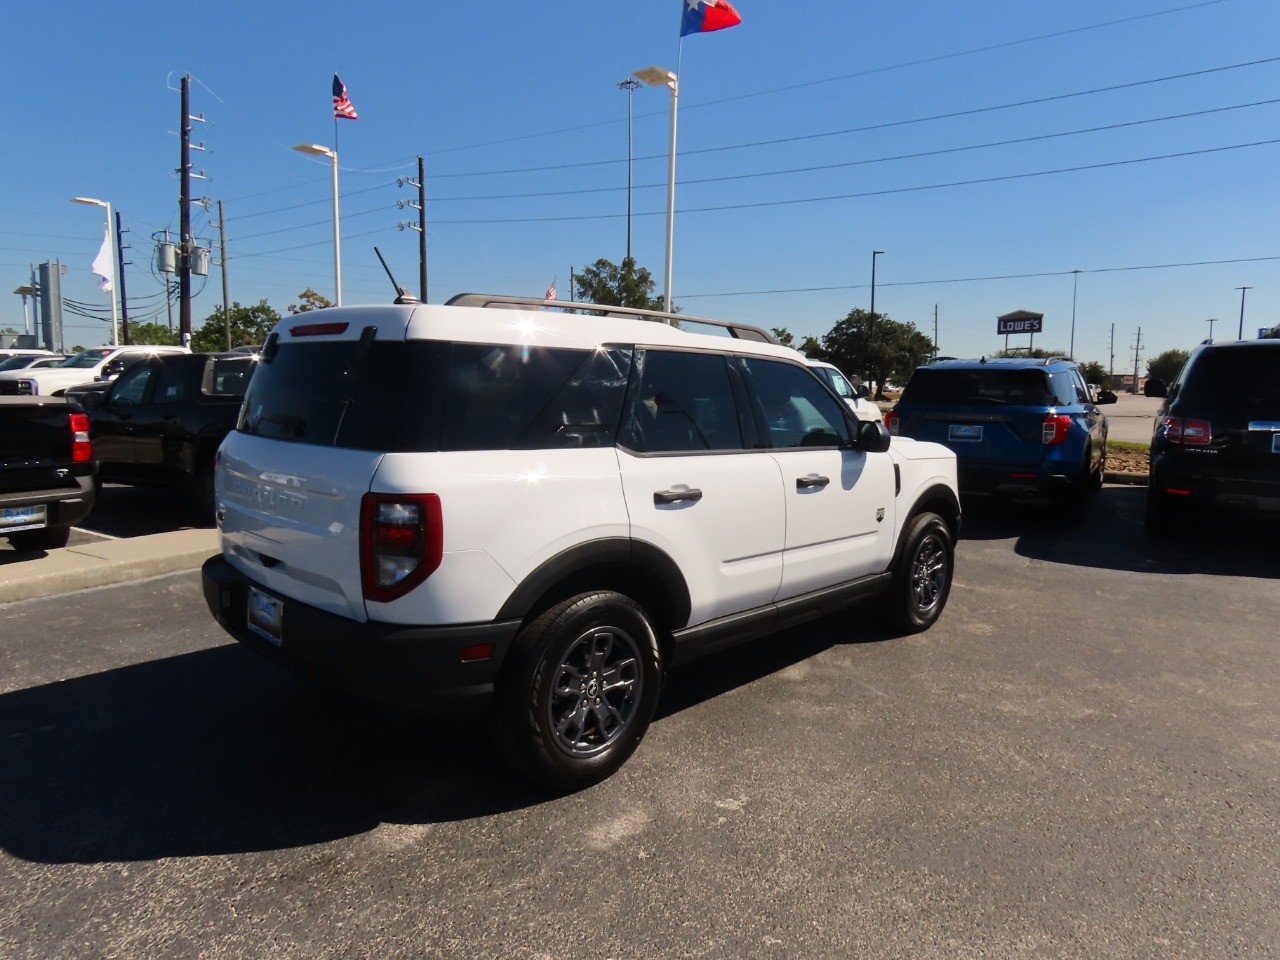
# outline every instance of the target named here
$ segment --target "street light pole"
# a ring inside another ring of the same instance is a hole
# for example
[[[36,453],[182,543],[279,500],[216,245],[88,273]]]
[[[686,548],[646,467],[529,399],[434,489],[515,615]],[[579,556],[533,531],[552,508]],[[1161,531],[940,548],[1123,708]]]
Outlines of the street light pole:
[[[633,91],[641,85],[634,77],[629,77],[618,83],[618,87],[627,91],[628,118],[627,189],[627,222],[626,245],[626,259],[632,259],[632,194],[633,172]]]
[[[1237,340],[1243,340],[1243,328],[1245,297],[1245,293],[1248,289],[1252,289],[1251,285],[1235,288],[1241,291],[1241,304],[1239,326]]]
[[[664,311],[673,312],[672,287],[674,212],[678,100],[678,78],[675,72],[657,66],[635,71],[633,75],[639,81],[651,86],[666,86],[671,92],[667,205],[667,224],[664,285]]]
[[[875,314],[876,258],[878,255],[882,255],[885,251],[877,250],[873,250],[871,280],[870,315],[869,327],[874,322]]]
[[[342,306],[339,201],[338,176],[338,156],[337,152],[321,145],[303,143],[294,146],[294,150],[308,155],[328,157],[331,161],[332,179],[333,229],[335,292],[335,306]]]
[[[1073,278],[1073,297],[1072,316],[1069,351],[1069,358],[1074,361],[1074,338],[1076,318],[1076,304],[1077,296],[1078,276],[1081,271],[1077,269],[1072,270]]]
[[[72,202],[103,207],[106,212],[106,234],[111,247],[111,278],[112,346],[118,345],[119,311],[117,293],[119,281],[117,264],[118,260],[111,204],[105,201],[87,197],[73,197]]]

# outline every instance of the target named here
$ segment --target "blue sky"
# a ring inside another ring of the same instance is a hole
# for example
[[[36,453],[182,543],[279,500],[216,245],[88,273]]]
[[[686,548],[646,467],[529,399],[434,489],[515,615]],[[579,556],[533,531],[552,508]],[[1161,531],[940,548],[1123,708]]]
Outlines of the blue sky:
[[[1235,337],[1245,285],[1245,332],[1280,323],[1280,142],[1280,93],[1280,4],[1272,0],[1123,0],[1034,4],[997,1],[801,4],[740,0],[741,26],[685,39],[682,52],[673,290],[681,310],[820,336],[853,307],[869,305],[872,250],[878,248],[876,309],[932,335],[936,305],[940,352],[963,357],[1000,349],[995,317],[1018,308],[1046,314],[1037,346],[1068,349],[1075,295],[1075,356],[1130,371],[1139,327],[1145,359],[1207,337]],[[300,141],[332,145],[331,74],[339,72],[361,117],[339,126],[344,303],[388,302],[391,288],[372,249],[378,246],[402,285],[417,288],[417,233],[395,226],[417,214],[395,204],[413,197],[395,179],[414,175],[419,153],[427,168],[429,300],[474,290],[540,296],[554,277],[564,298],[571,269],[626,253],[627,95],[617,83],[642,66],[676,67],[679,3],[364,3],[226,3],[170,8],[71,2],[0,37],[6,79],[0,158],[0,266],[12,291],[34,261],[63,260],[67,298],[107,310],[89,267],[102,241],[102,210],[67,202],[77,194],[111,201],[131,233],[127,285],[135,315],[165,313],[151,262],[152,234],[178,226],[178,77],[190,73],[196,126],[196,194],[225,202],[231,300],[266,300],[282,313],[306,286],[333,295],[329,164],[292,151]],[[662,289],[669,95],[647,86],[634,92],[633,253]],[[67,343],[107,343],[110,323],[68,315]],[[222,301],[218,269],[196,284],[196,326]],[[20,297],[0,297],[0,326],[23,327]],[[216,240],[216,207],[193,210],[198,238]]]

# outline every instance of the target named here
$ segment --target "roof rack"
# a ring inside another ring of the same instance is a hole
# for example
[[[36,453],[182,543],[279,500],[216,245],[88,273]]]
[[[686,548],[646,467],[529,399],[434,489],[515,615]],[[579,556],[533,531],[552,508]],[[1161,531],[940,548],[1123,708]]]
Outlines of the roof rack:
[[[761,328],[750,325],[714,319],[639,308],[571,301],[566,302],[545,300],[539,298],[467,293],[451,297],[445,305],[504,309],[539,308],[555,309],[560,311],[636,318],[678,326],[684,323],[704,324],[725,329],[734,338],[775,344],[779,342],[773,335]]]

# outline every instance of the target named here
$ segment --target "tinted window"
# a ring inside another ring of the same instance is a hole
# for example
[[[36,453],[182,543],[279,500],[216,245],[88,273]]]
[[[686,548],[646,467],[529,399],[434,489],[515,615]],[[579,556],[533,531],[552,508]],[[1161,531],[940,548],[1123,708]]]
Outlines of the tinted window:
[[[1177,400],[1226,406],[1237,404],[1243,405],[1259,401],[1274,403],[1280,400],[1280,348],[1258,346],[1254,347],[1235,347],[1204,350],[1183,373],[1183,381]]]
[[[145,393],[146,387],[154,372],[153,366],[143,363],[136,366],[120,376],[111,389],[111,399],[112,403],[131,404],[138,404],[142,402]]]
[[[837,446],[845,436],[844,420],[846,408],[824,388],[808,369],[783,362],[749,358],[745,362],[760,415],[764,420],[771,447]]]
[[[1071,405],[1085,401],[1079,394],[1073,372],[1068,370],[1054,373],[1050,375],[1050,381],[1053,398],[1053,402],[1058,405]]]
[[[366,355],[355,341],[282,344],[271,363],[259,363],[249,382],[239,428],[243,432],[315,444],[393,452],[418,451],[496,450],[517,447],[589,446],[612,442],[628,366],[624,355],[601,351],[419,341],[374,344]]]
[[[153,403],[176,403],[185,399],[189,391],[188,385],[193,369],[193,363],[173,364],[158,364],[158,369],[155,389],[153,393]],[[196,369],[201,365],[195,364]]]
[[[642,452],[685,452],[743,449],[743,433],[726,359],[720,355],[647,350],[644,357],[632,428],[626,444]]]
[[[1044,371],[1031,369],[1014,369],[948,370],[921,368],[915,371],[904,392],[900,402],[949,404],[978,403],[1048,406],[1052,401]]]
[[[450,344],[431,342],[374,343],[366,354],[355,341],[281,344],[272,362],[262,364],[251,379],[238,425],[240,432],[311,444],[393,452],[438,449]]]
[[[246,358],[235,358],[215,359],[212,364],[212,368],[206,375],[208,379],[207,392],[214,396],[236,396],[243,397],[246,393],[249,381],[256,365],[254,359]]]

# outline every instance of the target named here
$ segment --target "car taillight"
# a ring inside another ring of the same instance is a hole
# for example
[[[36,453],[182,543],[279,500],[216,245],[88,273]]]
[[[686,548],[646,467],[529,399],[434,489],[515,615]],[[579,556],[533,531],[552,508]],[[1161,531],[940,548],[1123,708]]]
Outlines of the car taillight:
[[[887,411],[884,415],[884,425],[891,435],[899,435],[899,425],[900,419],[897,413],[893,411]]]
[[[370,494],[365,495],[361,504],[360,540],[363,595],[369,600],[387,602],[402,596],[421,583],[441,564],[443,543],[441,502],[435,494]]]
[[[1042,424],[1042,442],[1047,445],[1055,445],[1063,441],[1066,437],[1072,422],[1070,416],[1059,414],[1048,414]]]
[[[85,463],[92,461],[92,445],[90,439],[90,427],[88,415],[81,413],[70,413],[70,428],[72,436],[72,462],[77,463]]]
[[[1207,445],[1211,443],[1213,434],[1211,425],[1208,421],[1175,417],[1165,417],[1163,423],[1164,431],[1166,440],[1171,443],[1189,446]]]

